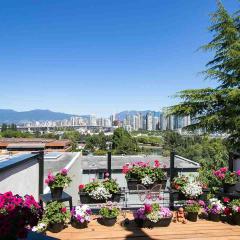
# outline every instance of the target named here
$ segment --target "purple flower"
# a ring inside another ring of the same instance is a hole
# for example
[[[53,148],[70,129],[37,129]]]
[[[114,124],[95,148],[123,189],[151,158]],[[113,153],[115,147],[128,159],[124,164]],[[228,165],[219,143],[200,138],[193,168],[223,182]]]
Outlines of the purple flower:
[[[60,174],[64,176],[66,176],[68,172],[68,170],[64,168],[60,170]]]

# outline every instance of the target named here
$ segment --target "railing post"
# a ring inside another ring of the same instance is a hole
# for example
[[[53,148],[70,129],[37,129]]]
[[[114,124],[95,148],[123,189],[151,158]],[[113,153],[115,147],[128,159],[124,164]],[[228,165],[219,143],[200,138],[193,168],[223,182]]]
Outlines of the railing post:
[[[39,195],[42,194],[43,194],[44,174],[44,151],[39,151],[38,159],[39,165]]]
[[[174,177],[175,171],[174,167],[175,169],[174,165],[175,166],[174,162],[175,160],[175,153],[173,150],[170,154],[170,181],[171,183]]]
[[[228,165],[228,169],[231,171],[233,171],[234,165],[233,163],[234,159],[234,154],[231,152],[229,152]]]
[[[170,186],[174,177],[175,171],[174,167],[175,153],[173,150],[170,154]],[[169,200],[170,209],[174,210],[174,198],[172,192],[172,190],[170,190],[170,194],[169,198],[170,202]]]
[[[109,179],[111,179],[111,175],[112,171],[111,166],[111,151],[108,151],[108,159],[107,163],[109,163],[107,165],[108,169]]]

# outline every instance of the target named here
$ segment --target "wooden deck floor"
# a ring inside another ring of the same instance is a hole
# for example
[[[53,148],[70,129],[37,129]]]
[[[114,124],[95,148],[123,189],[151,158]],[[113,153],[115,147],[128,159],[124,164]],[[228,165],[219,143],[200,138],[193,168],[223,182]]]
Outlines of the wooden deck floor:
[[[143,240],[147,239],[158,240],[198,240],[236,240],[240,240],[240,226],[233,226],[226,223],[216,223],[204,220],[199,220],[198,222],[194,223],[189,222],[185,225],[178,223],[173,223],[168,227],[164,228],[142,229],[137,228],[132,221],[126,228],[121,225],[122,217],[120,217],[118,222],[115,226],[111,227],[101,226],[95,218],[90,224],[88,228],[84,229],[75,229],[70,226],[59,233],[55,234],[47,232],[47,235],[53,237],[57,239],[68,240],[94,240],[92,239],[101,240],[120,240],[124,239],[135,240]]]

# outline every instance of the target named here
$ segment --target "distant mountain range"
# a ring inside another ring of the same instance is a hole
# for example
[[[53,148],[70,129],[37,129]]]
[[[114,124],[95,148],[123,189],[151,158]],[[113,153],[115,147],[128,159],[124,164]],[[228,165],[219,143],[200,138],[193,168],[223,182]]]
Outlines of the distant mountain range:
[[[73,116],[79,116],[85,118],[89,118],[90,115],[82,115],[68,114],[59,112],[55,112],[48,110],[43,110],[39,109],[27,111],[23,111],[21,112],[9,109],[0,109],[0,123],[21,123],[33,121],[45,121],[49,120],[49,121],[68,119]],[[143,115],[145,115],[150,112],[155,116],[159,116],[160,112],[150,111],[152,110],[138,111],[133,110],[131,111],[123,111],[119,113],[115,114],[117,115],[117,119],[122,121],[127,115],[131,116],[140,113]]]
[[[20,112],[8,109],[0,109],[0,123],[16,123],[32,121],[36,121],[55,120],[61,120],[70,118],[71,116],[75,116],[77,115],[63,113],[50,111],[51,110],[42,110],[38,109],[34,110]]]

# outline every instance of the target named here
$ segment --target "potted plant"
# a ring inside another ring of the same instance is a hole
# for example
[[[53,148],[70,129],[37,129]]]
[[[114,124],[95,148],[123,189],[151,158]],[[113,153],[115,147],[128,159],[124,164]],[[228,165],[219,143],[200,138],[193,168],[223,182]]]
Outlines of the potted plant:
[[[223,167],[213,172],[217,179],[220,180],[223,185],[223,189],[225,193],[230,193],[235,192],[235,186],[238,181],[238,176],[240,176],[240,170],[236,171],[233,172],[229,171],[227,167]]]
[[[65,226],[65,224],[69,222],[70,218],[70,214],[67,210],[62,203],[56,201],[50,202],[52,203],[47,204],[43,217],[43,221],[48,224],[48,230],[54,233],[60,232]]]
[[[165,189],[167,180],[166,173],[161,167],[161,165],[158,160],[155,160],[153,165],[150,164],[150,162],[141,162],[143,161],[133,163],[131,164],[125,164],[122,169],[122,171],[125,175],[126,181],[127,179],[128,189],[131,190],[137,190],[137,184],[142,184],[146,187],[148,188],[152,188],[153,186],[158,184],[162,184],[161,188]]]
[[[38,225],[34,226],[31,230],[31,231],[39,234],[46,235],[47,225],[47,224],[43,222],[39,222]]]
[[[234,223],[234,224],[239,225],[240,225],[240,199],[236,199],[232,200],[229,204],[230,210],[231,208],[232,215],[232,219]]]
[[[191,180],[185,184],[181,189],[181,191],[184,195],[186,198],[191,199],[196,199],[203,193],[202,188],[202,187],[201,183],[195,180]]]
[[[203,201],[201,200],[197,201],[193,200],[189,200],[187,201],[186,202],[186,206],[184,208],[187,213],[187,219],[192,222],[196,222],[198,218],[199,210],[200,212],[201,207],[205,205]]]
[[[121,196],[119,184],[115,181],[117,180],[105,178],[103,181],[98,180],[94,180],[91,182],[85,185],[81,184],[79,186],[79,190],[80,202],[85,204],[90,203],[103,203],[107,201],[112,201],[119,202],[120,200],[120,196]]]
[[[221,214],[223,214],[225,209],[225,207],[221,201],[215,198],[211,198],[213,199],[209,199],[209,201],[205,208],[205,210],[208,214],[210,220],[212,221],[219,222],[221,219]]]
[[[50,171],[48,174],[47,179],[45,179],[45,183],[50,187],[51,195],[53,200],[57,200],[61,198],[63,190],[63,188],[67,187],[68,186],[72,180],[71,179],[68,175],[68,173],[67,169],[62,169],[54,176]]]
[[[165,227],[169,226],[172,220],[173,215],[169,208],[162,207],[157,203],[150,204],[145,202],[144,207],[140,208],[133,213],[135,222],[136,222],[137,226],[142,227]]]
[[[7,192],[0,195],[0,239],[15,240],[19,238],[27,238],[28,232],[27,226],[31,228],[37,224],[39,220],[42,216],[42,209],[40,205],[36,202],[33,196],[27,195],[23,197],[17,195],[13,195],[12,192]]]
[[[185,200],[186,198],[182,192],[183,187],[187,184],[189,180],[187,176],[183,175],[179,175],[179,176],[173,178],[173,180],[171,184],[171,193],[176,201],[179,200]]]
[[[87,205],[81,205],[74,207],[71,211],[71,225],[76,228],[86,228],[91,219],[90,217],[92,213],[92,212],[89,206]]]
[[[104,204],[100,207],[99,213],[101,216],[101,218],[99,220],[100,223],[106,226],[113,226],[115,224],[120,213],[120,209],[117,203],[112,202],[108,202]]]

